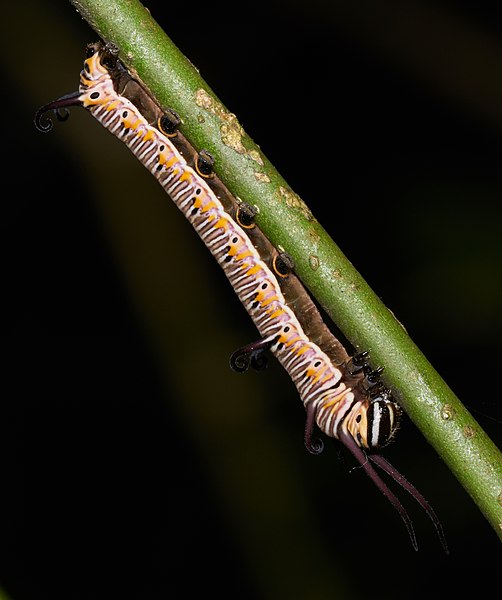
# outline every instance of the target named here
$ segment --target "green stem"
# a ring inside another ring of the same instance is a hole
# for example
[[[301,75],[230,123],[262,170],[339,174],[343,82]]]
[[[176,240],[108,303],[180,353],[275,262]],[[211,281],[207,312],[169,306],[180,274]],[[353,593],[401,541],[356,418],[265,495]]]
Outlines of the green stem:
[[[79,12],[103,39],[114,42],[120,49],[122,60],[138,77],[156,98],[161,106],[172,108],[182,116],[183,132],[196,148],[206,148],[215,156],[218,174],[233,193],[259,208],[258,224],[275,245],[280,245],[293,256],[298,275],[356,349],[370,349],[373,363],[385,365],[385,379],[410,417],[449,467],[502,539],[502,458],[501,453],[412,341],[404,329],[383,304],[319,224],[301,199],[296,195],[238,123],[237,118],[225,108],[191,64],[137,0],[70,0]]]

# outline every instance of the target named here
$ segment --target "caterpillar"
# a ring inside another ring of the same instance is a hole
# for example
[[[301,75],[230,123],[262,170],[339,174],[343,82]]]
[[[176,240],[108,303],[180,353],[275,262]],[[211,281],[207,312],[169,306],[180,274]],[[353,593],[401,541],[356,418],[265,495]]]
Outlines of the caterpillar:
[[[399,425],[401,409],[380,379],[382,368],[371,370],[368,351],[350,357],[342,343],[329,330],[313,301],[294,272],[294,263],[288,254],[277,250],[255,223],[256,209],[233,196],[214,172],[214,159],[207,150],[196,151],[180,131],[181,118],[173,111],[162,109],[119,60],[117,46],[100,41],[88,45],[78,91],[63,96],[43,106],[35,113],[34,124],[40,132],[48,132],[54,123],[45,115],[51,110],[60,122],[69,118],[68,107],[82,106],[111,133],[124,142],[145,167],[150,171],[188,220],[222,268],[259,332],[259,339],[234,352],[230,359],[231,368],[239,372],[264,368],[266,360],[265,352],[270,351],[288,372],[297,389],[306,411],[304,438],[306,448],[315,455],[323,450],[323,442],[313,434],[317,428],[328,437],[337,439],[349,450],[380,491],[386,496],[404,522],[414,549],[418,549],[414,528],[407,511],[379,474],[373,464],[386,473],[416,499],[433,522],[444,550],[448,551],[441,525],[433,509],[421,493],[378,452],[392,440]]]

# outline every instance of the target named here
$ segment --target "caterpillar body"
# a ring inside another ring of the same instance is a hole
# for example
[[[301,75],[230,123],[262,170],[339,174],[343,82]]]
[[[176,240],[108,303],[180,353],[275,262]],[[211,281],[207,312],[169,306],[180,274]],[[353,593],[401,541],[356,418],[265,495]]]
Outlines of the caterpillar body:
[[[296,386],[306,411],[305,444],[310,453],[320,453],[323,443],[312,435],[316,426],[326,435],[337,439],[349,449],[376,485],[398,511],[408,530],[413,546],[417,550],[416,538],[410,518],[399,500],[379,475],[368,458],[404,487],[425,509],[437,529],[443,548],[447,550],[441,526],[433,510],[425,499],[377,450],[391,441],[399,425],[400,408],[380,379],[381,369],[371,370],[366,352],[350,357],[342,344],[329,330],[312,300],[294,273],[292,259],[285,253],[279,252],[254,223],[255,209],[232,196],[213,171],[213,159],[207,151],[197,152],[179,130],[180,119],[172,110],[163,111],[118,59],[118,48],[110,43],[97,42],[88,45],[78,91],[64,96],[40,108],[35,115],[35,124],[40,131],[50,131],[53,122],[44,120],[45,113],[52,110],[59,120],[66,120],[68,106],[83,106],[107,129],[126,144],[132,152],[154,176],[191,224],[220,265],[259,331],[260,339],[235,352],[230,359],[231,367],[240,372],[251,366],[259,369],[264,363],[264,351],[270,350],[284,367]]]

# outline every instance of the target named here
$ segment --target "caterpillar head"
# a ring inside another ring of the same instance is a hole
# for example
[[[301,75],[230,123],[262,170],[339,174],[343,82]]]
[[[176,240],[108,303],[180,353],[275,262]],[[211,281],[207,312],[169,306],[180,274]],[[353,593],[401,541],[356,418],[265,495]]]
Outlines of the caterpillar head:
[[[362,402],[355,402],[339,425],[339,433],[344,433],[350,435],[360,447],[372,451],[386,446],[393,438],[399,426],[401,414],[401,410],[398,404],[393,401],[390,391],[382,386],[374,386],[379,388],[370,392],[370,398]]]

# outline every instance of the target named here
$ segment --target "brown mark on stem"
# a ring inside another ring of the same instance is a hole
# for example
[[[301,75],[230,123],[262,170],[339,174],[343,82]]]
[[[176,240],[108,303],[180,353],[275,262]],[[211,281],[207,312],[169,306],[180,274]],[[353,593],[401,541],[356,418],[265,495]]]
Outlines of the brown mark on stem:
[[[444,404],[441,410],[441,418],[446,421],[447,420],[451,420],[454,418],[456,410],[449,404]]]
[[[318,269],[320,265],[320,261],[317,255],[310,255],[309,258],[309,262],[310,266],[314,271]]]
[[[258,181],[262,183],[268,183],[270,182],[270,178],[265,173],[255,172],[254,171],[254,175],[257,180]]]
[[[310,210],[299,196],[291,190],[280,185],[279,189],[280,199],[285,202],[288,207],[293,208],[298,210],[302,213],[303,217],[309,221],[314,221],[314,216]]]
[[[466,425],[463,429],[463,433],[466,438],[473,438],[475,435],[475,431],[473,427],[469,425]]]
[[[265,165],[258,150],[252,149],[248,151],[243,144],[243,140],[245,133],[235,114],[230,112],[219,102],[203,89],[201,88],[195,92],[195,101],[198,106],[206,111],[211,113],[219,119],[220,123],[220,134],[222,142],[227,146],[239,154],[245,155],[261,166]],[[254,173],[259,181],[269,181],[268,175],[260,173]],[[205,118],[199,114],[198,121],[202,122]]]

